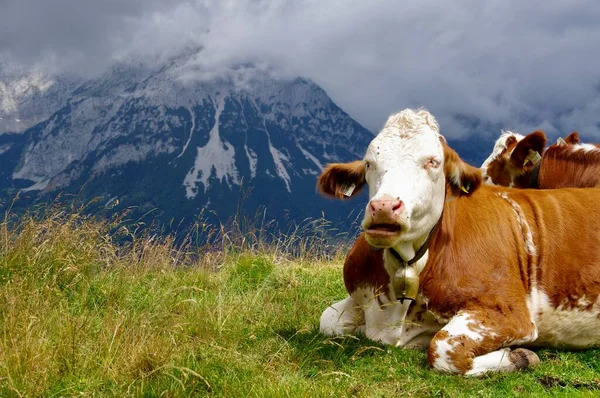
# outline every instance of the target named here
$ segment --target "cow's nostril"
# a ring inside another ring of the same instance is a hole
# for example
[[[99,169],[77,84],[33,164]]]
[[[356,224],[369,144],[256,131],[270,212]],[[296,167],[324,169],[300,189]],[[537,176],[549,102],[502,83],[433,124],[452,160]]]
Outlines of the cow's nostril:
[[[395,211],[399,210],[402,207],[403,203],[403,202],[399,200],[395,203],[394,204],[392,210]]]

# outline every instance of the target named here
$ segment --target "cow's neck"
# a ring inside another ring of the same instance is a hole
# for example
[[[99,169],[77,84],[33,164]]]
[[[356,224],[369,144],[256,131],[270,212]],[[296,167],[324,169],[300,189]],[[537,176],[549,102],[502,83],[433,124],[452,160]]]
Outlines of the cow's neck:
[[[403,303],[407,299],[411,301],[416,299],[419,289],[419,275],[427,260],[427,254],[432,238],[437,232],[442,221],[442,215],[426,236],[411,243],[419,245],[411,248],[410,252],[414,254],[412,258],[406,259],[394,247],[387,249],[384,258],[384,266],[389,276],[395,298]]]
[[[528,187],[531,188],[538,189],[539,187],[539,174],[541,166],[543,159],[539,162],[531,169],[529,178],[529,182]]]
[[[421,259],[427,251],[430,243],[433,236],[438,230],[442,220],[442,215],[436,223],[426,236],[424,240],[422,238],[418,240],[419,246],[414,255],[411,259],[406,259],[393,247],[389,249],[390,254],[403,266],[411,266]],[[414,250],[414,246],[412,249]]]
[[[523,189],[527,188],[538,189],[539,187],[539,175],[542,162],[541,160],[529,170],[518,176],[513,180],[511,187]]]
[[[413,241],[402,242],[397,246],[385,249],[387,259],[384,263],[384,267],[391,278],[401,268],[413,266],[425,257],[433,237],[438,231],[442,221],[443,212],[434,226],[423,236]],[[417,268],[417,273],[421,272],[422,266]]]

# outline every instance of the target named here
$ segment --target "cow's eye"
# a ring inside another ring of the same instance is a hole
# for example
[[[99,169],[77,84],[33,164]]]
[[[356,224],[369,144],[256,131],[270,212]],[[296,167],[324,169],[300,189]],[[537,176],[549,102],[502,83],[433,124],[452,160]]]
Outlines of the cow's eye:
[[[426,169],[432,168],[434,169],[439,167],[441,163],[437,158],[432,157],[427,160],[424,165]]]

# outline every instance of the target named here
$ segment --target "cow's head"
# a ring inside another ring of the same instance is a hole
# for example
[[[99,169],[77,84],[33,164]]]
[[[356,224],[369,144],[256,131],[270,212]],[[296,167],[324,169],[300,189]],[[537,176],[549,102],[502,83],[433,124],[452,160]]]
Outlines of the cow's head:
[[[524,137],[522,135],[511,132],[504,132],[496,142],[492,153],[481,166],[483,173],[483,178],[486,183],[504,186],[519,187],[519,178],[527,173],[541,159],[546,143],[546,137],[544,133],[540,131],[536,131]]]
[[[373,246],[383,248],[393,247],[406,259],[410,259],[440,218],[447,194],[457,196],[468,195],[478,188],[481,182],[481,171],[463,162],[454,150],[448,147],[434,117],[425,110],[414,111],[407,109],[389,117],[383,128],[370,144],[362,160],[349,163],[328,165],[319,178],[318,187],[326,195],[341,198],[355,195],[364,185],[368,184],[370,200],[366,207],[362,226],[366,233],[366,240]]]

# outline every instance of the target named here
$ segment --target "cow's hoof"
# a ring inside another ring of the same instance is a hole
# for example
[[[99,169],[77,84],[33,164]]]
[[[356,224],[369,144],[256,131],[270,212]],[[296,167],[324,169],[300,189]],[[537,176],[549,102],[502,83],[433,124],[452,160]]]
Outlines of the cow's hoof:
[[[518,348],[511,351],[509,355],[511,361],[514,365],[517,370],[535,366],[539,364],[540,362],[538,355],[532,351],[522,348]]]

